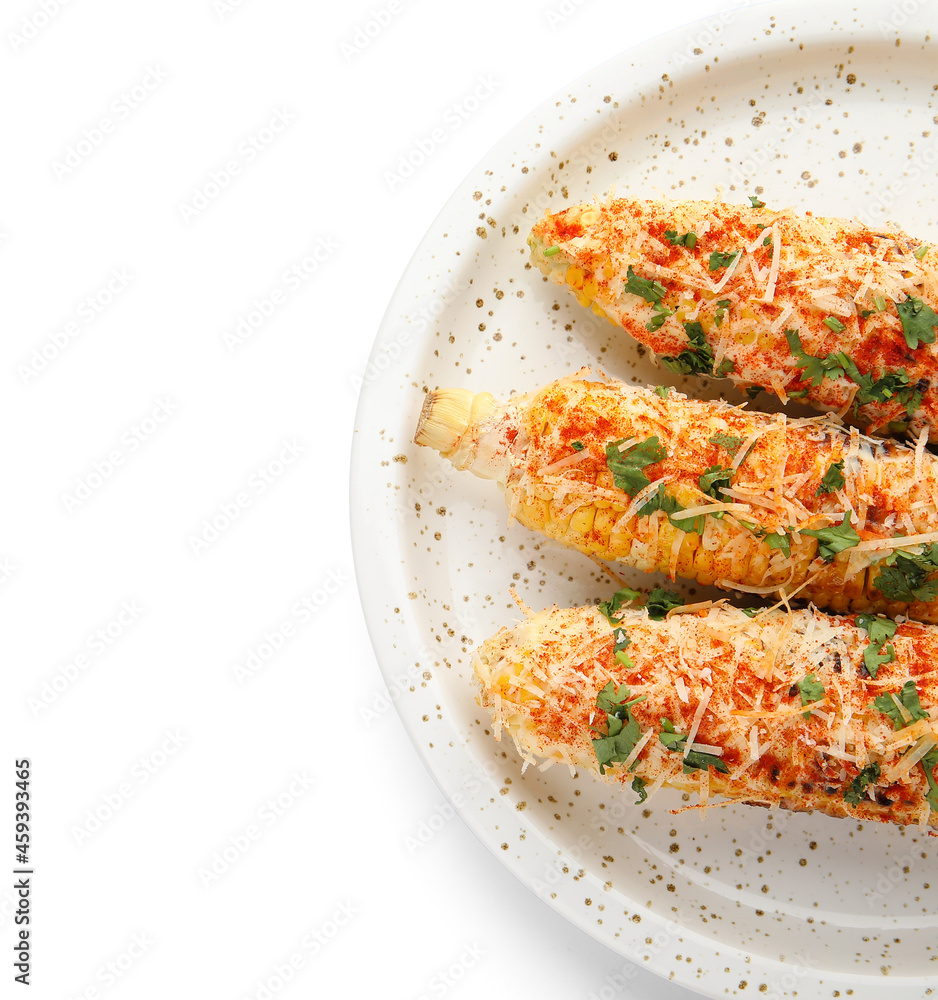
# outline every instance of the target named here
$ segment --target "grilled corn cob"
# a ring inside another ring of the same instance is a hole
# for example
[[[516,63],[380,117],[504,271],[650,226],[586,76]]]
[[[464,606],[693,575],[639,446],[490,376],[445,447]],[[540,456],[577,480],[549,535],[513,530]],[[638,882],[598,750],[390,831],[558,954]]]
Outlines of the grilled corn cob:
[[[795,595],[836,611],[874,611],[938,621],[938,485],[938,460],[926,450],[924,434],[915,448],[863,436],[826,416],[798,419],[752,412],[723,403],[691,400],[673,390],[656,391],[588,380],[586,370],[500,404],[490,394],[443,388],[427,395],[415,440],[438,450],[457,467],[494,480],[504,488],[510,514],[523,525],[592,555],[729,589]]]
[[[665,785],[699,793],[702,805],[714,794],[742,802],[903,824],[938,825],[938,734],[935,720],[938,715],[938,628],[910,622],[894,627],[888,644],[869,622],[825,615],[813,609],[763,612],[753,618],[721,602],[654,622],[644,610],[623,611],[615,624],[594,607],[543,611],[487,640],[473,657],[482,705],[492,713],[497,740],[505,730],[526,762],[558,762],[603,776],[609,783],[631,784],[642,800]],[[870,669],[866,666],[871,646],[885,662]]]
[[[529,238],[532,262],[552,281],[567,287],[579,300],[647,346],[674,372],[728,377],[742,387],[760,387],[785,399],[800,398],[821,410],[850,412],[861,427],[917,434],[926,426],[932,439],[938,439],[938,313],[938,251],[891,227],[875,230],[848,220],[797,215],[791,210],[773,211],[761,204],[744,207],[705,201],[610,199],[602,203],[580,204],[547,216],[534,226]]]

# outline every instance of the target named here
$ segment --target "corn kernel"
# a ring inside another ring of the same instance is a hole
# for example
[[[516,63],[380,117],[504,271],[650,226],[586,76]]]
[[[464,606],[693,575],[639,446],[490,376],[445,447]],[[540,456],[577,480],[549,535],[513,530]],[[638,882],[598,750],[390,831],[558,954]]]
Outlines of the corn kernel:
[[[585,276],[583,270],[576,266],[571,266],[566,269],[565,279],[570,288],[577,290],[582,288]]]

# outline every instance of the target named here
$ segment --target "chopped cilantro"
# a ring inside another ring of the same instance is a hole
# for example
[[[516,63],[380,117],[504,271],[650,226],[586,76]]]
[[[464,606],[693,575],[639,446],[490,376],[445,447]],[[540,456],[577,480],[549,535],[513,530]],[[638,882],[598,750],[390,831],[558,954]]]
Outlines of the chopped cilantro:
[[[578,452],[583,451],[585,447],[581,441],[574,441],[570,444],[574,451]]]
[[[768,544],[770,549],[780,549],[787,558],[791,556],[791,550],[790,545],[791,539],[790,534],[783,532],[773,532],[767,533],[764,537],[765,542]]]
[[[928,575],[938,569],[938,543],[932,543],[917,554],[898,551],[893,552],[883,561],[880,573],[873,581],[873,585],[889,600],[911,603],[915,601],[929,601],[938,596],[938,579],[927,580]]]
[[[718,500],[722,500],[721,490],[723,486],[730,486],[734,470],[717,465],[707,467],[704,473],[699,476],[698,483],[700,490],[704,493]]]
[[[690,346],[675,357],[662,356],[661,361],[668,369],[680,374],[714,375],[713,365],[714,359],[711,347],[707,342],[702,326],[699,322],[684,323],[684,329],[687,334]]]
[[[840,524],[820,529],[802,529],[800,533],[814,537],[818,539],[818,553],[824,562],[832,562],[836,554],[857,545],[861,538],[850,525],[851,511],[846,511]]]
[[[920,762],[923,768],[929,790],[925,797],[932,810],[938,812],[938,782],[936,782],[934,775],[934,769],[938,764],[938,750],[932,750],[922,758]]]
[[[637,805],[643,803],[648,797],[647,793],[645,789],[647,784],[646,780],[640,776],[636,775],[633,779],[631,786],[632,790],[637,793],[639,797],[634,804]]]
[[[797,682],[797,687],[799,691],[802,706],[804,706],[823,699],[825,695],[825,689],[822,683],[818,681],[813,673],[810,673],[801,680]],[[805,712],[802,716],[806,719],[810,717],[810,712]]]
[[[649,618],[655,621],[662,621],[671,609],[685,605],[685,600],[678,594],[656,586],[647,597],[646,608]]]
[[[642,596],[641,592],[628,587],[624,587],[615,593],[611,599],[606,602],[602,602],[597,605],[598,609],[610,622],[614,626],[618,626],[618,621],[613,617],[624,605],[640,600]]]
[[[881,768],[879,764],[874,762],[863,769],[857,777],[853,779],[848,789],[845,790],[843,797],[844,801],[854,806],[859,805],[865,796],[866,789],[880,778]]]
[[[709,261],[709,271],[714,271],[729,265],[739,256],[743,253],[742,248],[734,252],[726,252],[714,251],[710,254]]]
[[[840,333],[844,331],[847,327],[838,319],[834,315],[829,315],[824,319],[823,323],[835,332]]]
[[[750,400],[754,400],[758,394],[762,391],[764,391],[764,387],[760,386],[752,385],[754,386],[747,386],[745,389],[746,394]]]
[[[909,680],[903,686],[901,690],[897,695],[883,694],[874,699],[873,706],[878,710],[888,716],[892,722],[896,731],[903,729],[906,725],[895,699],[896,697],[910,715],[913,722],[929,718],[929,714],[925,712],[921,705],[916,685],[913,680]]]
[[[680,753],[684,756],[682,771],[685,774],[691,773],[695,770],[705,770],[712,766],[722,773],[728,773],[728,767],[718,756],[693,750],[685,754],[685,742],[687,738],[686,734],[677,733],[672,723],[666,718],[661,718],[662,731],[659,735],[660,742],[669,750]]]
[[[714,371],[714,377],[719,378],[723,378],[735,371],[735,362],[730,359],[724,359]]]
[[[671,511],[667,511],[669,521],[672,526],[687,533],[694,533],[702,535],[704,531],[706,523],[706,516],[702,514],[697,515],[693,517],[678,517],[675,515],[687,509],[675,501],[676,510]]]
[[[673,516],[686,509],[671,495],[666,491],[664,483],[659,483],[657,491],[638,511],[638,517],[649,516],[659,510],[664,511],[668,516],[669,521],[674,527],[686,532],[694,532],[702,535],[705,524],[705,515],[699,515],[691,519],[678,519]]]
[[[619,447],[625,439],[608,443],[605,448],[607,466],[612,474],[615,486],[633,497],[642,489],[649,485],[651,481],[642,470],[649,465],[662,461],[667,455],[666,449],[661,445],[657,436],[652,436],[644,441],[632,445],[620,452]]]
[[[623,627],[617,627],[614,631],[614,646],[613,650],[616,661],[628,669],[634,669],[635,667],[629,656],[625,653],[625,649],[631,645],[631,640]]]
[[[632,705],[645,700],[645,694],[631,699],[629,690],[624,684],[616,688],[611,680],[596,696],[596,707],[606,713],[607,730],[605,734],[600,730],[594,728],[594,732],[600,733],[600,737],[591,740],[598,760],[600,773],[605,775],[605,766],[611,763],[620,763],[625,761],[631,753],[640,736],[640,727],[629,711]]]
[[[765,207],[765,203],[758,198],[758,196],[748,196],[750,201],[753,208],[758,208]]]
[[[654,392],[662,398],[667,399],[670,389],[668,386],[659,386],[654,387]]]
[[[697,235],[692,231],[687,232],[682,236],[678,236],[677,230],[669,230],[664,233],[665,237],[672,246],[685,246],[688,250],[693,250],[697,242]]]
[[[823,477],[817,490],[815,496],[832,493],[845,486],[845,479],[843,474],[844,466],[844,459],[841,459],[836,462],[832,462],[827,471]]]
[[[686,735],[678,734],[670,720],[666,718],[661,718],[662,731],[659,735],[660,742],[669,750],[675,749],[677,744],[686,740]]]
[[[716,301],[717,308],[714,317],[714,321],[717,327],[721,326],[725,314],[731,305],[731,300],[726,299]]]
[[[560,252],[561,247],[557,246],[553,246],[548,248],[543,251],[543,256],[548,257],[553,256]]]
[[[661,302],[662,298],[667,294],[667,289],[660,283],[651,279],[642,278],[634,273],[633,267],[629,265],[627,272],[627,281],[625,287],[625,291],[638,295],[647,301],[657,304]]]
[[[716,432],[708,440],[709,443],[715,444],[725,449],[731,455],[735,455],[742,443],[743,439],[738,436]]]
[[[864,651],[864,663],[870,676],[875,679],[879,666],[895,661],[895,649],[891,643],[883,648],[885,643],[894,636],[898,626],[892,621],[886,618],[863,613],[857,615],[855,621],[857,626],[865,630],[869,634],[870,642]]]
[[[907,296],[904,302],[897,302],[897,310],[908,347],[913,350],[917,348],[920,343],[927,344],[934,343],[936,339],[935,328],[938,324],[938,315],[922,300]]]
[[[739,609],[750,618],[753,618],[759,611],[764,609],[750,607]]]
[[[764,237],[762,245],[768,247],[772,247],[773,243],[771,235]]]
[[[826,358],[821,358],[809,355],[804,351],[798,330],[794,329],[786,329],[785,334],[792,356],[797,359],[797,367],[804,370],[803,380],[810,382],[815,387],[821,384],[824,378],[838,379],[844,376],[844,368],[837,360],[835,355],[830,355]]]
[[[654,313],[650,320],[646,324],[646,328],[650,331],[654,331],[660,328],[668,317],[673,315],[673,310],[669,310],[662,302],[656,302],[653,307]]]

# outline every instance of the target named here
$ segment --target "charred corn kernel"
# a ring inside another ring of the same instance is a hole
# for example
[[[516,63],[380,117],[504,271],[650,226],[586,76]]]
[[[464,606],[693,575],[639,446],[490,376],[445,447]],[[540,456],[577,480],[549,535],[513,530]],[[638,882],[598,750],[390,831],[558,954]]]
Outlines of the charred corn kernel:
[[[872,431],[918,434],[926,428],[932,441],[938,439],[938,255],[915,256],[920,242],[888,225],[871,228],[854,221],[799,215],[792,211],[700,201],[639,200],[620,198],[592,205],[576,205],[540,220],[529,235],[532,262],[553,282],[568,288],[583,306],[599,305],[613,322],[684,374],[714,375],[714,357],[734,363],[727,376],[738,383],[795,393],[820,410],[851,411],[856,422]],[[665,233],[686,228],[698,237],[692,246],[671,244]],[[842,352],[849,359],[847,367],[821,363]],[[800,347],[786,334],[797,330]]]
[[[938,459],[925,449],[865,437],[827,417],[796,419],[750,411],[724,403],[691,400],[672,389],[665,399],[648,389],[592,380],[588,369],[536,391],[498,404],[490,394],[442,389],[428,394],[414,440],[437,450],[456,466],[502,484],[510,514],[526,527],[586,553],[651,571],[759,594],[785,594],[844,611],[887,612],[938,622]],[[607,447],[619,441],[625,450],[613,449],[609,460]]]
[[[832,617],[814,609],[762,612],[752,618],[721,602],[654,622],[644,610],[620,610],[615,628],[596,607],[545,610],[483,642],[472,659],[482,704],[492,715],[497,740],[506,732],[525,761],[559,762],[596,774],[629,794],[629,786],[653,794],[663,785],[742,802],[798,810],[817,809],[832,816],[935,827],[938,817],[929,800],[937,769],[925,757],[938,743],[935,718],[938,707],[938,628],[909,621],[898,626],[893,637],[895,660],[880,665],[873,680],[863,660],[871,641],[867,630],[852,617]],[[612,746],[602,743],[612,705],[626,705],[632,732]],[[912,705],[912,692],[923,710],[897,733],[883,703],[896,715],[891,694]],[[629,637],[627,664],[617,660],[614,649],[622,630]],[[537,677],[536,694],[525,680]],[[810,673],[813,686],[800,687]]]

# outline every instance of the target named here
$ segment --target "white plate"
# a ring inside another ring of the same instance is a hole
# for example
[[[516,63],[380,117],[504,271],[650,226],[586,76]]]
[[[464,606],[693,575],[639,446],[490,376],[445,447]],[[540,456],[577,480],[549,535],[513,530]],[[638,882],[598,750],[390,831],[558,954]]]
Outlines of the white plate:
[[[633,344],[526,268],[526,233],[541,212],[604,193],[614,184],[623,193],[746,200],[748,194],[825,214],[894,219],[924,239],[938,239],[931,191],[938,154],[936,45],[927,38],[928,5],[913,0],[852,8],[796,2],[740,9],[655,39],[603,65],[550,100],[487,155],[448,202],[407,268],[379,332],[362,390],[353,460],[352,503],[358,577],[374,648],[404,723],[436,780],[494,854],[548,903],[614,951],[709,996],[815,995],[921,997],[938,953],[932,883],[938,880],[934,843],[914,831],[735,806],[671,816],[680,794],[663,792],[641,809],[586,775],[574,779],[558,768],[522,773],[511,747],[494,742],[474,698],[469,665],[472,646],[517,617],[507,590],[513,583],[531,606],[579,604],[615,589],[592,562],[507,523],[503,501],[494,485],[456,472],[436,454],[410,443],[425,387],[456,385],[502,394],[529,389],[591,362],[623,378],[660,383],[673,377],[650,366]]]

